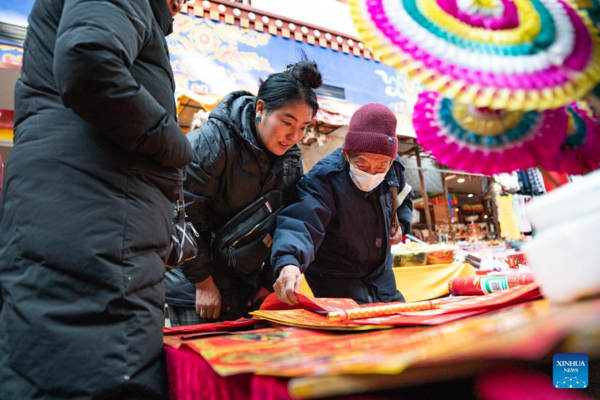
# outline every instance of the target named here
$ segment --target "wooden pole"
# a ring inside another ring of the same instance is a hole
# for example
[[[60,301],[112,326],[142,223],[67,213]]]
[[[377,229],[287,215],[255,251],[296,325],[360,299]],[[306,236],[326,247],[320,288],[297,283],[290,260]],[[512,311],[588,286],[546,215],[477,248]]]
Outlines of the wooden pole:
[[[447,214],[449,230],[449,235],[451,240],[454,241],[455,237],[454,232],[452,228],[451,213],[450,207],[452,207],[449,197],[448,188],[446,182],[446,174],[444,173],[440,173],[441,177],[444,197],[445,201],[445,204],[447,204]]]
[[[498,219],[498,211],[497,206],[496,195],[492,189],[491,191],[491,188],[493,184],[491,180],[490,179],[489,186],[490,190],[489,191],[490,200],[489,202],[492,214],[493,221],[493,225],[495,229],[495,236],[498,240],[499,239],[501,238],[500,229],[500,225]]]
[[[429,201],[427,193],[424,182],[424,178],[422,168],[420,153],[420,147],[421,146],[417,145],[415,150],[418,169],[418,173],[421,189],[422,196],[424,204],[424,208],[426,220],[427,228],[429,232],[429,238],[433,237],[434,233],[433,229],[432,218],[429,206]]]

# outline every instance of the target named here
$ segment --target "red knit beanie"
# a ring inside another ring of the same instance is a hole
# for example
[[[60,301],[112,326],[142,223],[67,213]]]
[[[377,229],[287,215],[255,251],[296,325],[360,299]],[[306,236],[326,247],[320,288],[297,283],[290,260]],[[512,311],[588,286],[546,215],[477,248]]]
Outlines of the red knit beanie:
[[[396,130],[397,120],[395,115],[389,108],[382,104],[376,103],[368,103],[359,108],[353,115],[350,120],[349,129],[344,140],[343,150],[347,152],[365,152],[385,155],[394,158],[397,156],[398,146],[398,141],[396,135]]]

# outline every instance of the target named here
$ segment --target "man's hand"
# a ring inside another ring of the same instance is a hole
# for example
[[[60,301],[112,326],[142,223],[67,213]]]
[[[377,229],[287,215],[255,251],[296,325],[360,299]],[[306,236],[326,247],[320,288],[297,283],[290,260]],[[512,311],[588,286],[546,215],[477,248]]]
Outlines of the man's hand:
[[[399,244],[401,242],[403,235],[402,229],[400,226],[396,229],[392,228],[390,231],[390,244],[393,245]]]
[[[279,277],[274,285],[275,292],[280,301],[290,305],[298,304],[298,300],[294,292],[299,292],[303,278],[299,268],[294,265],[287,265],[281,269]]]
[[[220,292],[213,280],[212,276],[199,283],[196,283],[196,312],[203,318],[215,319],[219,316],[221,308],[221,297]]]

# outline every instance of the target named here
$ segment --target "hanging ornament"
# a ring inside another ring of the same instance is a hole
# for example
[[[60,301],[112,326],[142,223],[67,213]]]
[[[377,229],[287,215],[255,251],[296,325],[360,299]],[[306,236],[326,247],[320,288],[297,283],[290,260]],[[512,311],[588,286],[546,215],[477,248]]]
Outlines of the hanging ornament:
[[[543,111],[530,111],[524,112],[479,108],[472,104],[461,104],[432,92],[424,92],[419,97],[413,113],[413,125],[417,134],[417,141],[441,163],[455,169],[488,175],[530,168],[555,157],[566,136],[568,120],[565,108]]]
[[[586,95],[600,81],[600,42],[595,28],[586,14],[577,10],[571,3],[561,0],[350,0],[351,12],[361,38],[383,61],[422,84],[429,90],[440,92],[444,97],[453,98],[459,103],[511,111],[547,110],[564,106]]]
[[[544,160],[542,164],[547,170],[574,175],[581,175],[597,169],[600,165],[600,128],[594,119],[591,111],[584,102],[576,102],[567,107],[569,122],[567,130],[567,136],[562,145],[560,150],[556,153],[554,157]]]

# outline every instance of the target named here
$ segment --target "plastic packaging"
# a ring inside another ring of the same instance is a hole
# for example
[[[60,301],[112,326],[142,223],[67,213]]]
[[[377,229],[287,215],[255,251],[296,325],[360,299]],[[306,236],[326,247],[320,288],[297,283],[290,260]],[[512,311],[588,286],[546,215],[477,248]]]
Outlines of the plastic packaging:
[[[541,291],[545,298],[554,303],[567,303],[583,297],[600,293],[600,273],[599,269],[600,251],[599,241],[600,235],[600,211],[596,213],[567,221],[550,229],[538,232],[533,240],[524,246],[531,267],[540,285]]]
[[[531,268],[535,274],[542,293],[552,303],[566,303],[588,296],[600,293],[600,274],[598,269],[600,257],[600,170],[580,180],[557,189],[546,195],[534,200],[526,209],[535,231],[533,240],[523,246]]]
[[[408,242],[406,245],[392,246],[392,253],[394,253],[394,267],[419,266],[430,265],[447,264],[454,263],[456,256],[456,247],[449,245],[424,245],[412,242]]]
[[[410,241],[405,242],[407,243],[393,246],[391,250],[394,255],[394,260],[393,267],[422,266],[426,265],[427,261],[427,252],[424,250],[431,246],[424,245]]]
[[[427,252],[418,252],[416,253],[408,253],[394,254],[394,263],[393,267],[398,267],[419,266],[423,266],[427,264]]]
[[[527,207],[527,215],[535,230],[540,232],[551,227],[556,226],[580,216],[587,216],[600,213],[600,170],[593,173],[578,181],[561,187],[551,192],[532,201]]]
[[[459,296],[470,295],[482,295],[489,294],[496,291],[512,288],[534,282],[534,275],[531,273],[512,273],[499,275],[491,274],[484,276],[477,275],[468,277],[462,277],[450,279],[448,283],[449,291],[451,294]]]

